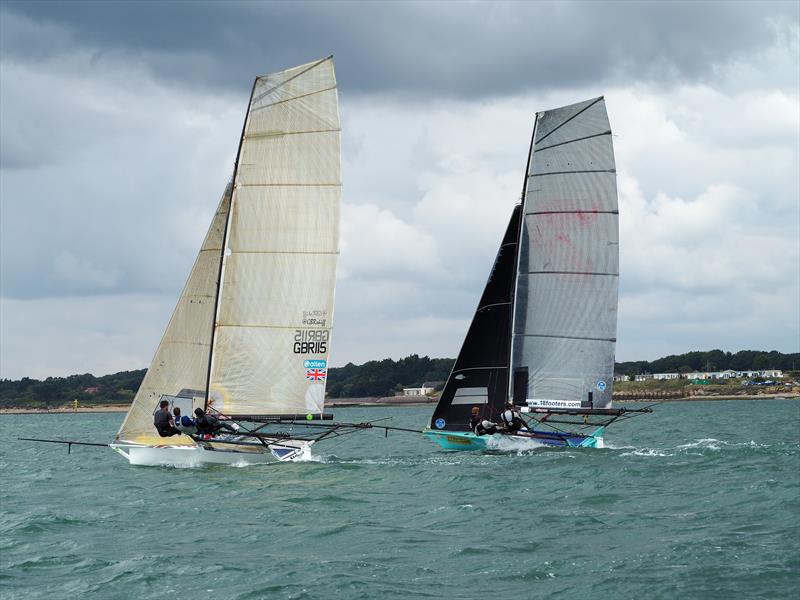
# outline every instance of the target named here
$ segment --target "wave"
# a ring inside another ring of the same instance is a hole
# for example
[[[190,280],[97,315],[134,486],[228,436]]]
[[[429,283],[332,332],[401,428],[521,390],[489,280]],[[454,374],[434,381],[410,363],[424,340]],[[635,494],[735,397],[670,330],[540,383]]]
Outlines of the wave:
[[[487,442],[487,449],[498,451],[515,453],[519,455],[526,454],[539,448],[547,447],[549,446],[531,439],[513,438],[506,436],[491,436]]]
[[[745,442],[730,442],[713,438],[702,438],[670,448],[656,448],[628,446],[612,447],[608,445],[608,449],[619,450],[628,450],[619,456],[638,456],[669,457],[682,455],[689,456],[701,456],[707,453],[714,453],[727,451],[750,450],[770,450],[774,445],[756,442],[752,440]]]

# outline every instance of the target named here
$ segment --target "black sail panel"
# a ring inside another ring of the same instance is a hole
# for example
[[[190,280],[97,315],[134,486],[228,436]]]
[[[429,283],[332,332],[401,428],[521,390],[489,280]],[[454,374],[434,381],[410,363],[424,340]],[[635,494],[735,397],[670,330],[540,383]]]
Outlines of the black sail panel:
[[[511,326],[521,208],[518,204],[514,210],[477,309],[455,364],[431,420],[431,427],[435,429],[462,431],[468,430],[472,407],[479,406],[481,416],[490,420],[498,417],[508,398]]]

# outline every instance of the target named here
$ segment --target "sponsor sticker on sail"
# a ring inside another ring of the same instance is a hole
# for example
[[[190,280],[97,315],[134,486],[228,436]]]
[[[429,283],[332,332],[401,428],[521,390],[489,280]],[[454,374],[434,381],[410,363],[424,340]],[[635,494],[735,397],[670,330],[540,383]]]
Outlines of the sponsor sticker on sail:
[[[542,399],[527,399],[526,402],[531,408],[559,408],[563,409],[568,408],[580,408],[582,403],[578,400],[564,400]]]

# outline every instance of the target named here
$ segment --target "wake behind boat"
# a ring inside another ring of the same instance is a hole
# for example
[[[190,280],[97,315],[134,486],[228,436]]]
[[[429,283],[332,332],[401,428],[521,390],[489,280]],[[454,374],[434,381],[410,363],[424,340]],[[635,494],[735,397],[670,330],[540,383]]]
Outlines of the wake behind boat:
[[[615,421],[652,410],[612,408],[613,376],[616,337],[619,255],[616,174],[611,133],[603,97],[536,114],[521,202],[514,209],[488,280],[460,352],[425,434],[446,449],[473,450],[496,446],[501,439],[569,447],[602,447],[605,428]]]
[[[312,444],[341,429],[341,425],[325,425],[324,401],[331,333],[338,243],[341,186],[340,163],[340,126],[337,91],[332,57],[255,79],[231,181],[223,195],[188,280],[134,401],[111,447],[135,465],[256,463],[307,457]],[[236,423],[235,431],[203,436],[182,434],[163,437],[154,428],[154,415],[162,402],[190,417],[198,407],[218,417],[221,423]],[[324,425],[324,431],[310,429],[311,424]]]

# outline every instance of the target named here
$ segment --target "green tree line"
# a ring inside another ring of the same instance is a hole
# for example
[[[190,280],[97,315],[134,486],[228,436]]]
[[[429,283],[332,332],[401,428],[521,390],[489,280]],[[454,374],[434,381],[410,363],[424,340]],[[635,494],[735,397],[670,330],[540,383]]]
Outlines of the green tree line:
[[[43,381],[26,377],[19,380],[0,379],[0,407],[39,407],[43,408],[60,406],[77,399],[81,405],[102,404],[125,404],[131,402],[147,370],[141,369],[96,377],[90,374],[74,375],[66,377],[49,377]],[[330,398],[381,397],[400,392],[403,387],[419,387],[426,382],[442,382],[437,386],[440,390],[453,365],[455,359],[422,357],[414,354],[396,361],[389,359],[371,361],[358,365],[350,363],[342,367],[328,369],[327,393]],[[730,369],[741,370],[778,369],[789,371],[800,369],[800,353],[786,354],[775,351],[746,350],[733,353],[716,349],[709,351],[696,351],[664,357],[653,361],[639,361],[616,363],[615,373],[632,375],[658,372],[706,370],[716,371]]]
[[[440,389],[448,377],[455,359],[420,357],[414,354],[396,361],[388,359],[377,361],[370,361],[360,365],[349,363],[343,367],[329,369],[327,389],[328,396],[333,398],[378,397],[389,396],[405,387],[420,387],[423,383],[438,382]]]
[[[0,407],[29,407],[46,408],[59,406],[77,399],[81,405],[102,404],[123,404],[131,402],[144,376],[146,369],[131,371],[124,371],[99,377],[89,374],[73,375],[66,377],[49,377],[44,380],[31,379],[26,377],[19,380],[0,379]]]

